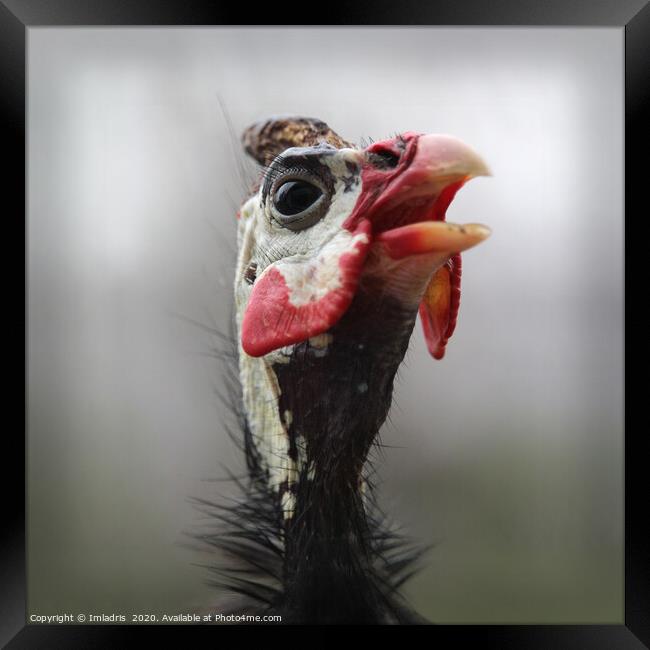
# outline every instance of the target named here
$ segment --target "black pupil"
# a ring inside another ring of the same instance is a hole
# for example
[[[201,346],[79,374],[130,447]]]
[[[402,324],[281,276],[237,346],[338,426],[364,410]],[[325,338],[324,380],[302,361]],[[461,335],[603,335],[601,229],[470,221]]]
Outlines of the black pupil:
[[[274,201],[277,209],[283,215],[289,216],[301,213],[318,200],[322,193],[318,187],[304,181],[288,181],[281,186],[276,192]]]

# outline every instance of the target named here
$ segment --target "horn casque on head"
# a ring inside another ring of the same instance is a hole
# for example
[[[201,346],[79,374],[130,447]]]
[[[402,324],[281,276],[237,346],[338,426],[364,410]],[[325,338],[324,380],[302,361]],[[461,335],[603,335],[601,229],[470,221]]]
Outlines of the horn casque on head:
[[[269,118],[255,123],[246,129],[241,137],[245,152],[265,167],[278,155],[287,149],[293,147],[311,147],[323,142],[338,148],[346,148],[355,146],[343,139],[324,122],[316,118],[283,115]]]

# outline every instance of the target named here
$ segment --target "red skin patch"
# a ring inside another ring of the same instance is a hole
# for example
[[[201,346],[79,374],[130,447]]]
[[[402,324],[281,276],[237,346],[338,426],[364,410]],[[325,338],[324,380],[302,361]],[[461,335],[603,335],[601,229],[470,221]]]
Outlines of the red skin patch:
[[[435,359],[439,360],[444,357],[446,345],[456,326],[460,302],[461,266],[461,254],[456,254],[449,261],[434,274],[425,292],[419,308],[419,313],[428,350]]]
[[[352,235],[365,234],[368,238],[353,243],[350,250],[342,253],[338,260],[339,275],[341,284],[320,298],[299,306],[292,304],[290,298],[290,289],[281,271],[273,265],[261,275],[255,284],[243,319],[241,331],[242,347],[247,354],[254,357],[262,356],[274,350],[303,341],[325,332],[338,322],[351,303],[356,292],[361,271],[370,245],[371,233],[370,223],[366,220],[361,220]]]
[[[352,212],[343,224],[343,228],[351,230],[355,227],[358,221],[365,218],[372,220],[374,233],[382,231],[381,225],[378,221],[377,215],[400,190],[400,179],[404,172],[404,168],[409,166],[416,153],[417,134],[407,133],[401,137],[406,146],[403,151],[398,145],[398,139],[387,140],[375,143],[365,150],[369,153],[378,153],[387,152],[401,158],[400,164],[394,169],[384,170],[378,169],[368,161],[362,165],[361,173],[362,191]],[[387,228],[391,228],[398,224],[386,223]]]
[[[401,158],[409,165],[405,171],[401,163],[392,171],[381,171],[369,164],[363,166],[361,175],[363,191],[353,211],[343,226],[352,228],[359,218],[371,218],[374,233],[392,249],[395,258],[426,252],[426,243],[422,241],[418,229],[408,229],[409,225],[425,220],[444,221],[447,209],[456,194],[466,181],[460,180],[445,187],[435,199],[415,198],[410,206],[403,203],[403,190],[405,183],[415,186],[423,182],[424,170],[412,164],[415,157],[418,135],[413,133],[405,133],[402,138],[406,145]],[[431,279],[419,308],[419,312],[425,338],[429,352],[437,359],[443,359],[446,345],[456,326],[460,302],[461,268],[461,254],[456,254]],[[374,143],[367,151],[376,153],[384,151],[400,155],[396,139]]]

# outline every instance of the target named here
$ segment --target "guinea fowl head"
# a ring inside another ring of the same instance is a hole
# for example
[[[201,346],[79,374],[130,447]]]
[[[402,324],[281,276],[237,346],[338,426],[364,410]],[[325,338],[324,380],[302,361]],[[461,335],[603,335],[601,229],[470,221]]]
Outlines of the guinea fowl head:
[[[408,132],[359,149],[347,143],[322,122],[311,118],[279,117],[252,125],[243,135],[244,149],[264,167],[258,187],[239,210],[239,253],[235,286],[244,408],[253,447],[277,500],[285,528],[285,578],[294,586],[291,598],[314,618],[327,609],[315,594],[324,593],[368,621],[373,588],[365,584],[372,561],[364,512],[364,467],[367,455],[390,406],[395,373],[404,356],[418,311],[430,353],[440,360],[455,326],[460,294],[460,253],[487,238],[490,230],[480,224],[458,225],[445,222],[445,213],[457,190],[470,179],[490,172],[476,152],[452,136]],[[350,576],[357,576],[357,589],[349,590]]]
[[[358,294],[373,290],[378,302],[389,296],[405,307],[418,306],[433,275],[437,278],[424,300],[425,330],[430,352],[440,359],[455,322],[457,300],[446,296],[458,286],[457,254],[487,238],[490,230],[480,225],[459,226],[445,222],[445,212],[458,189],[472,177],[489,174],[486,164],[467,146],[452,136],[406,133],[359,150],[344,142],[322,122],[303,118],[274,119],[247,129],[244,137],[247,151],[266,166],[258,192],[243,206],[239,214],[248,237],[240,258],[237,286],[243,352],[256,358],[325,333],[340,321]]]

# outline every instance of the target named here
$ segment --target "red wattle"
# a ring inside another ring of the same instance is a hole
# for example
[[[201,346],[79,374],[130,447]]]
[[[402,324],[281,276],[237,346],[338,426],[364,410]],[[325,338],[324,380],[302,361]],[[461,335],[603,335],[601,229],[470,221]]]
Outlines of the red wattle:
[[[250,356],[258,357],[280,348],[300,342],[327,331],[341,318],[354,298],[362,268],[371,242],[371,229],[368,220],[362,220],[352,234],[349,245],[332,260],[331,252],[320,252],[313,258],[304,262],[276,263],[267,268],[258,279],[254,286],[242,321],[241,334],[242,349]],[[318,284],[317,266],[320,262],[338,265],[338,282],[321,297],[323,287]],[[290,272],[308,279],[301,288],[300,300],[292,300],[292,290],[283,272],[290,273],[286,266],[293,266]],[[313,290],[313,295],[304,303],[304,296]]]

